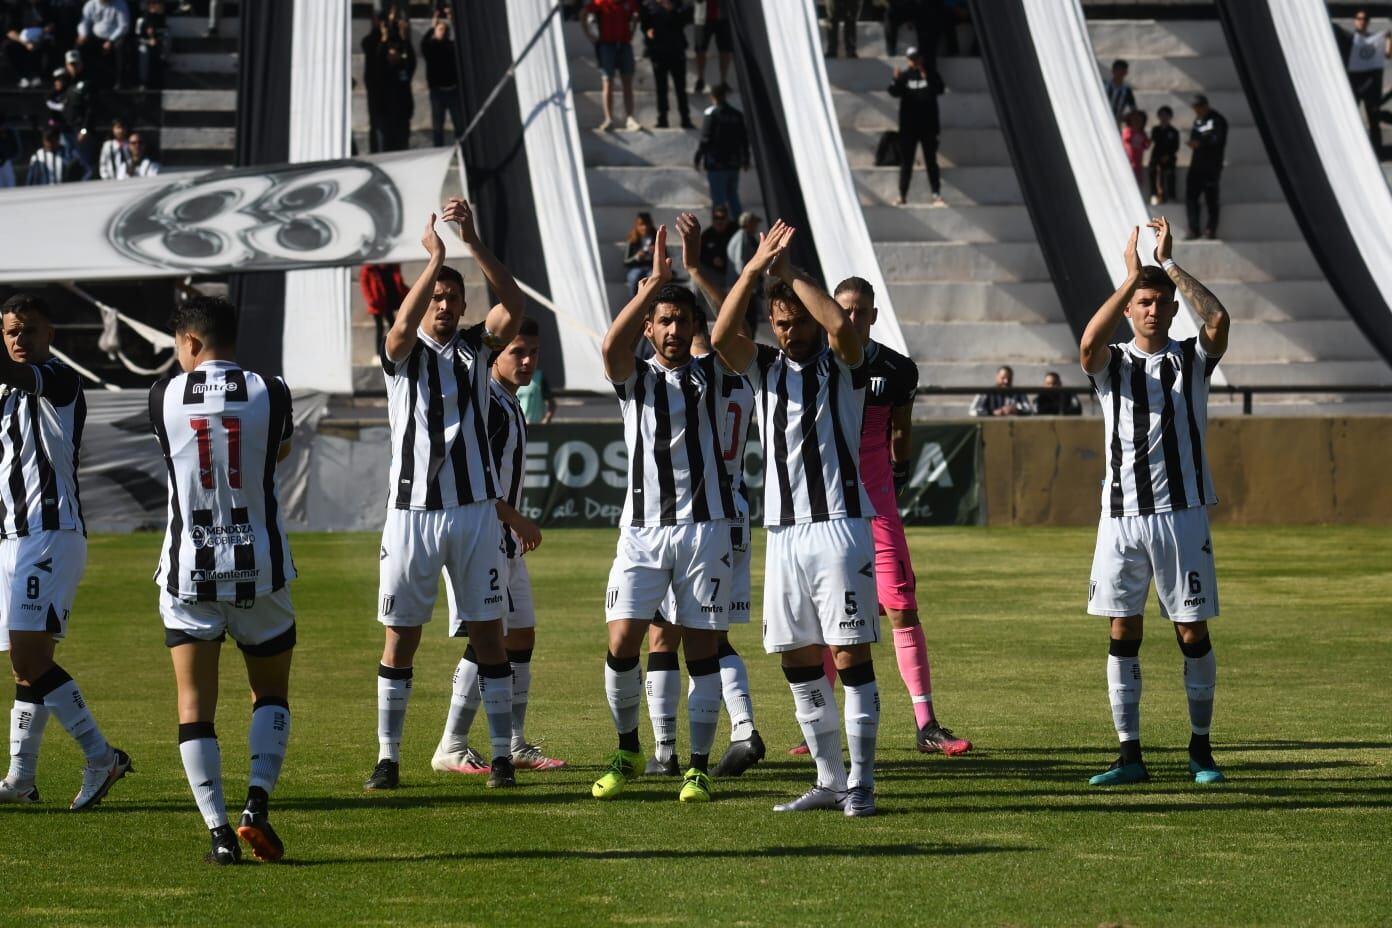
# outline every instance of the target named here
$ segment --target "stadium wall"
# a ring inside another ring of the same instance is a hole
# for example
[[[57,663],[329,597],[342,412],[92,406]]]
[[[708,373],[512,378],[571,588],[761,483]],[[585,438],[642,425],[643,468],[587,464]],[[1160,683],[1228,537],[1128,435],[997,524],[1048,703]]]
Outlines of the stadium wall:
[[[1216,524],[1392,524],[1392,496],[1384,482],[1385,461],[1392,457],[1392,417],[1331,417],[1325,418],[1243,417],[1212,419],[1208,427],[1208,453],[1220,503],[1210,511]],[[1097,522],[1104,461],[1100,420],[1059,418],[982,422],[986,522],[987,526],[1088,525]]]

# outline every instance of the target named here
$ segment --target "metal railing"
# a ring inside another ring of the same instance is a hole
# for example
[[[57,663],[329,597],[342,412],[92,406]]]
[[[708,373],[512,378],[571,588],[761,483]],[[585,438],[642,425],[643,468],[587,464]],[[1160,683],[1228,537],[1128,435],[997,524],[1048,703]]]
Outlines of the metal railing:
[[[1261,395],[1392,395],[1392,385],[1314,386],[1294,386],[1274,385],[1242,386],[1230,385],[1210,385],[1209,396],[1241,397],[1243,415],[1252,415],[1254,396]],[[993,386],[988,388],[936,386],[929,385],[918,388],[918,395],[966,396],[989,395],[1071,395],[1083,398],[1095,395],[1092,387],[1036,387],[1024,389],[1017,387],[1004,388]]]

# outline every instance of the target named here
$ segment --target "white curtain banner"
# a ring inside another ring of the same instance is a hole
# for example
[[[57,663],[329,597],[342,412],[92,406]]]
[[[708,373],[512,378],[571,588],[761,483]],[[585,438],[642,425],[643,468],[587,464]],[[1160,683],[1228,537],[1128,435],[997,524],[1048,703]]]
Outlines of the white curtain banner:
[[[905,355],[908,351],[861,208],[845,151],[824,62],[820,28],[813,0],[762,0],[772,61],[778,77],[778,85],[795,165],[822,271],[829,287],[849,276],[862,276],[874,287],[879,314],[871,335],[878,341]]]

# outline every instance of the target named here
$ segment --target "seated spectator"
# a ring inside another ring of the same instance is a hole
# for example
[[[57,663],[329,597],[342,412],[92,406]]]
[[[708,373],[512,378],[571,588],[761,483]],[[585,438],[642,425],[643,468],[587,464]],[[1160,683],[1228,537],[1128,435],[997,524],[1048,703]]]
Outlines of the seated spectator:
[[[712,224],[701,232],[700,267],[711,274],[715,281],[726,282],[728,263],[727,248],[736,231],[736,226],[731,222],[729,210],[723,206],[717,206],[712,213]]]
[[[1008,392],[1013,384],[1013,369],[1007,365],[999,368],[996,374],[995,383],[1000,392],[978,394],[974,399],[971,408],[971,415],[979,417],[994,416],[1026,416],[1032,414],[1032,406],[1028,398],[1022,393]]]
[[[637,294],[640,281],[648,275],[652,267],[656,230],[651,215],[646,212],[639,212],[636,217],[634,224],[628,236],[624,262],[626,283],[631,297]]]
[[[22,89],[43,87],[43,76],[47,71],[54,38],[54,22],[47,0],[21,0],[8,11],[5,38],[5,53],[18,79],[18,86]]]
[[[146,0],[144,13],[136,21],[138,81],[140,89],[159,89],[163,83],[164,54],[167,32],[164,0]]]
[[[362,265],[360,273],[360,287],[364,297],[368,314],[373,318],[376,331],[375,344],[380,348],[387,330],[394,324],[396,313],[408,291],[402,277],[399,263]]]
[[[34,152],[30,161],[26,178],[26,186],[54,185],[63,183],[71,179],[71,163],[61,150],[59,133],[54,129],[50,128],[44,131],[40,149]]]
[[[131,30],[131,16],[126,0],[87,0],[82,10],[82,18],[77,27],[77,44],[83,55],[83,59],[102,86],[120,88],[124,78],[125,44]]]
[[[113,121],[111,128],[111,137],[103,143],[99,156],[99,177],[105,180],[116,179],[123,176],[122,172],[127,171],[131,158],[127,133],[127,125],[119,118]]]
[[[1035,415],[1077,416],[1082,414],[1081,405],[1075,394],[1059,392],[1062,386],[1061,379],[1058,373],[1050,371],[1045,376],[1043,385],[1046,390],[1035,397],[1033,409]]]
[[[133,177],[142,177],[159,175],[161,167],[159,163],[148,156],[142,135],[138,132],[131,132],[129,136],[129,160],[122,168],[122,172],[117,175],[119,179],[125,179]]]

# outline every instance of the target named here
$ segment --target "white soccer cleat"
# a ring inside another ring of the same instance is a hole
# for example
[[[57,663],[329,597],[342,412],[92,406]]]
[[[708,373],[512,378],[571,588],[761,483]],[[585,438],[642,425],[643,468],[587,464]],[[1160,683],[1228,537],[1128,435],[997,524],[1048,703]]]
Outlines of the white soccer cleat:
[[[84,767],[82,787],[70,806],[72,811],[80,811],[91,808],[100,803],[114,784],[133,769],[130,756],[118,748],[113,748],[110,762],[101,765]]]
[[[442,743],[437,749],[432,759],[431,766],[436,772],[467,774],[487,774],[491,771],[489,761],[470,746],[461,751],[448,751]]]
[[[844,810],[846,801],[847,793],[820,786],[815,784],[812,788],[794,800],[774,806],[773,811],[778,812],[800,812],[827,809]]]
[[[12,782],[7,779],[0,782],[0,803],[35,803],[41,801],[35,783]]]

